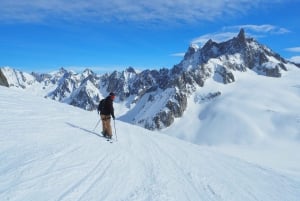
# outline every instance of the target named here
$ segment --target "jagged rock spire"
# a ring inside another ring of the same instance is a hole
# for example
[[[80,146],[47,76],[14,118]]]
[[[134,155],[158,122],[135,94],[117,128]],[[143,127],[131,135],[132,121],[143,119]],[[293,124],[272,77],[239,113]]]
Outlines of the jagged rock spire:
[[[131,73],[136,73],[135,69],[131,66],[130,66],[126,69],[125,70],[126,72]]]
[[[244,41],[245,39],[245,32],[243,28],[242,27],[238,35],[238,39]]]

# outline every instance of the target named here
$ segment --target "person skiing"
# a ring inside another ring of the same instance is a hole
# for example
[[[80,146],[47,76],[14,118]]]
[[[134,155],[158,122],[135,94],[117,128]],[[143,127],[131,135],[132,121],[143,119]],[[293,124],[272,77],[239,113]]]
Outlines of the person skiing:
[[[109,139],[113,138],[112,137],[111,118],[112,117],[114,121],[115,119],[113,103],[114,98],[115,100],[115,95],[112,91],[106,98],[101,100],[98,107],[98,115],[100,111],[100,115],[102,122],[102,127],[103,131],[102,132],[103,136]]]

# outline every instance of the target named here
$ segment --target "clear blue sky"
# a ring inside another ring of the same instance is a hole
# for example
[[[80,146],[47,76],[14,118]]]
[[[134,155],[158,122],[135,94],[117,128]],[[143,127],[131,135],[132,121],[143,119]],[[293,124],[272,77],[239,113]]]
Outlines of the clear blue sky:
[[[179,0],[138,0],[111,0],[107,1],[93,0],[0,0],[0,66],[9,66],[25,71],[48,72],[62,67],[79,71],[87,67],[99,72],[125,69],[126,67],[131,66],[137,69],[156,69],[164,67],[169,68],[180,62],[183,54],[191,43],[203,44],[210,38],[218,42],[227,40],[238,34],[240,28],[244,27],[247,35],[255,38],[285,58],[300,62],[300,0]]]

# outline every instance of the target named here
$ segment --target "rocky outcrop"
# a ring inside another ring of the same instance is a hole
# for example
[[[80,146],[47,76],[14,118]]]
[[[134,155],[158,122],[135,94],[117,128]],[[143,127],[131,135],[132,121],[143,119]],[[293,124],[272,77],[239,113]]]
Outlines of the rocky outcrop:
[[[166,110],[161,111],[154,116],[153,119],[154,124],[147,124],[148,127],[147,128],[152,130],[155,129],[159,129],[163,128],[168,127],[174,122],[175,118],[178,118],[182,116],[184,111],[186,110],[187,104],[187,97],[185,94],[179,93],[175,93],[173,98],[175,99],[167,101],[166,106]]]
[[[2,73],[2,69],[0,69],[0,85],[2,86],[9,87],[8,81],[7,80],[3,72]]]
[[[81,85],[81,86],[74,91],[68,100],[66,100],[66,102],[77,107],[79,107],[89,111],[96,110],[99,103],[101,99],[101,96],[98,90],[94,84],[88,79],[86,79]]]
[[[45,90],[45,97],[70,104],[88,110],[95,110],[101,98],[105,97],[111,90],[117,94],[117,102],[122,102],[126,105],[128,112],[118,118],[122,120],[145,127],[152,130],[157,129],[161,129],[169,126],[174,122],[175,118],[180,118],[183,114],[187,107],[187,99],[196,89],[205,85],[205,81],[210,78],[222,83],[227,84],[235,82],[234,71],[244,72],[250,70],[254,71],[258,74],[273,77],[280,77],[283,71],[287,71],[286,61],[268,48],[260,44],[252,38],[247,38],[243,29],[241,29],[237,36],[227,41],[220,43],[210,40],[201,48],[193,44],[189,47],[182,61],[171,69],[147,70],[140,72],[135,71],[134,68],[130,67],[120,72],[116,71],[110,74],[98,75],[88,69],[85,70],[81,73],[77,73],[61,68],[56,72],[48,74],[42,74],[32,73],[31,75],[13,70],[6,70],[7,73],[0,73],[0,84],[7,86],[12,86],[26,88],[37,83],[43,86],[42,89]],[[203,100],[208,101],[222,94],[219,92],[215,92],[207,95]]]

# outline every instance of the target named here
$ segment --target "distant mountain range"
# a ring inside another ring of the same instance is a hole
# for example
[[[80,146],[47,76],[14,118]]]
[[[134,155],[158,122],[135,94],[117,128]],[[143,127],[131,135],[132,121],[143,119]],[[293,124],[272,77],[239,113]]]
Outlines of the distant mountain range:
[[[30,74],[7,67],[0,68],[0,85],[27,89],[39,95],[87,110],[95,110],[101,98],[105,97],[111,90],[117,94],[117,102],[122,102],[126,109],[119,119],[135,124],[139,125],[151,130],[156,129],[161,129],[169,126],[173,123],[175,119],[182,116],[187,107],[187,99],[198,88],[204,86],[207,79],[211,78],[218,82],[225,84],[235,82],[236,79],[233,73],[235,71],[245,72],[250,70],[255,72],[259,75],[281,78],[282,72],[287,71],[287,64],[292,65],[299,66],[299,64],[294,64],[284,59],[278,54],[261,44],[252,38],[247,38],[243,29],[241,29],[237,36],[225,42],[219,43],[210,40],[201,48],[195,45],[191,45],[188,49],[182,61],[171,69],[149,70],[138,72],[131,67],[121,72],[116,71],[110,74],[99,75],[88,69],[84,70],[81,74],[61,68],[56,72],[47,74],[33,73]],[[223,94],[216,90],[201,99],[212,99]]]

